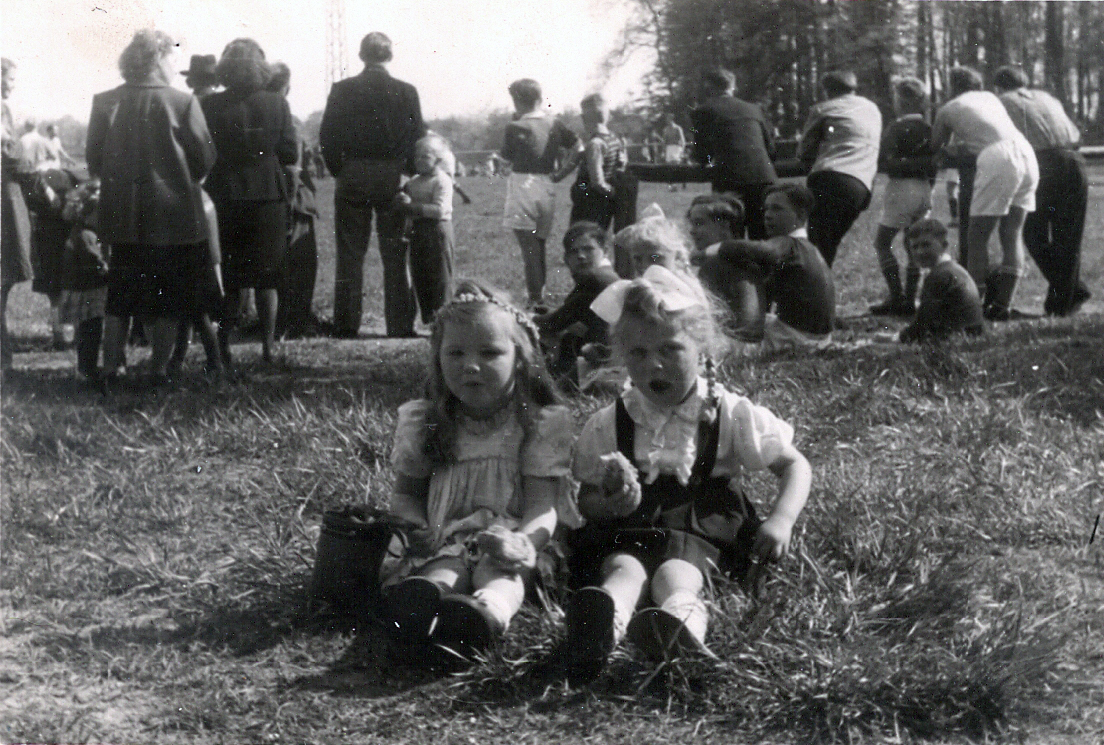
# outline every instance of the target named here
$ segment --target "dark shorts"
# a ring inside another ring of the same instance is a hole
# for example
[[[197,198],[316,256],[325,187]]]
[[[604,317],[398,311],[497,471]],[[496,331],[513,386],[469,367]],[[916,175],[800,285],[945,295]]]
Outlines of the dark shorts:
[[[216,203],[224,284],[228,293],[244,288],[275,289],[279,287],[287,251],[288,229],[288,207],[286,201],[225,201]]]
[[[193,244],[158,246],[121,243],[113,245],[107,280],[108,289],[106,305],[106,314],[118,317],[183,317],[193,305],[196,292],[198,271],[206,256],[206,242]]]

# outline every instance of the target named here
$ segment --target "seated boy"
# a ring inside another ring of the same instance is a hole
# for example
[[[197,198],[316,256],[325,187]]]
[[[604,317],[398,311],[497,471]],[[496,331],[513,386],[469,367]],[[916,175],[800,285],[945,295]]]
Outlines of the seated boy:
[[[582,148],[579,138],[563,124],[546,116],[541,107],[542,93],[538,83],[530,79],[520,79],[511,84],[509,90],[515,109],[515,117],[506,127],[501,157],[511,164],[504,211],[504,226],[513,230],[521,249],[530,306],[540,306],[543,302],[543,294],[546,277],[546,241],[553,222],[555,204],[553,184],[567,175],[566,165],[574,167],[574,160],[564,157]]]
[[[559,308],[546,314],[535,316],[534,320],[542,334],[542,340],[557,348],[549,364],[549,371],[557,378],[574,378],[577,358],[582,354],[595,357],[591,362],[599,362],[608,357],[608,324],[602,320],[590,309],[590,305],[605,288],[619,279],[606,253],[606,231],[597,223],[582,221],[570,226],[564,236],[564,262],[571,274],[575,285]]]
[[[981,300],[978,289],[970,274],[948,254],[947,228],[939,220],[924,219],[914,223],[906,232],[906,240],[910,251],[922,268],[930,270],[921,288],[919,308],[914,320],[899,333],[900,342],[913,342],[943,338],[957,332],[980,334],[985,332]]]
[[[697,251],[692,260],[700,266],[700,278],[706,287],[727,301],[735,318],[735,334],[741,341],[762,342],[764,349],[770,351],[788,347],[823,347],[829,342],[834,321],[835,291],[832,275],[819,250],[808,240],[806,227],[813,200],[812,194],[806,187],[796,184],[781,184],[769,188],[765,201],[765,226],[769,238],[763,241],[733,240],[698,229]],[[700,203],[691,207],[690,220],[705,219],[709,213]],[[757,291],[749,296],[748,285]]]

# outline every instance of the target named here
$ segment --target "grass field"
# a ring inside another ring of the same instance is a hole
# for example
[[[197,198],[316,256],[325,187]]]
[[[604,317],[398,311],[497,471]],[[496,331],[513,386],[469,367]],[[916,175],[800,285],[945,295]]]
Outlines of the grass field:
[[[870,243],[875,212],[866,213],[846,240],[836,270],[842,316],[839,347],[819,354],[732,358],[722,367],[723,380],[791,422],[814,469],[813,491],[789,556],[753,600],[725,583],[715,587],[710,645],[722,660],[649,667],[626,646],[595,685],[581,692],[538,680],[531,670],[561,634],[558,614],[526,606],[502,649],[471,670],[448,676],[304,603],[321,515],[329,505],[387,500],[390,478],[387,455],[397,404],[420,394],[426,341],[314,339],[285,343],[278,366],[261,367],[257,343],[238,345],[245,379],[218,389],[204,384],[197,347],[177,390],[99,398],[73,381],[73,354],[49,352],[44,301],[21,285],[13,294],[9,319],[17,340],[16,370],[3,381],[0,471],[0,739],[7,742],[237,743],[241,742],[490,743],[1087,743],[1104,739],[1104,531],[1093,526],[1104,506],[1104,189],[1095,172],[1083,274],[1096,296],[1077,317],[1002,325],[989,339],[957,341],[942,349],[867,343],[883,325],[863,312],[883,294]],[[473,204],[456,208],[459,273],[486,277],[519,295],[522,288],[516,245],[498,224],[504,181],[465,179]],[[315,310],[328,318],[332,295],[331,181],[320,193],[322,255]],[[378,255],[369,252],[365,332],[382,332]],[[701,187],[676,190],[644,184],[640,206],[654,200],[678,216]],[[1039,311],[1044,288],[1033,266],[1017,295],[1017,306]],[[570,283],[555,243],[550,250],[551,291],[563,294]],[[601,400],[575,400],[579,425]],[[771,482],[755,480],[752,494],[770,499]]]

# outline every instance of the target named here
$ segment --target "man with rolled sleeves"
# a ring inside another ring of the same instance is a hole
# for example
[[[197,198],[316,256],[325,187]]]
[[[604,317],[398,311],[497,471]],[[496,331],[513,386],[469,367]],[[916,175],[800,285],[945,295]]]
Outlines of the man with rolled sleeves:
[[[383,271],[386,332],[389,337],[413,337],[416,306],[408,273],[406,247],[402,240],[403,214],[393,206],[404,173],[413,173],[414,144],[425,132],[417,90],[410,84],[392,78],[383,65],[392,59],[391,40],[385,35],[374,31],[363,38],[359,56],[366,66],[360,74],[333,84],[321,122],[319,138],[324,164],[335,177],[335,203],[336,264],[334,302],[334,335],[340,338],[356,338],[360,325],[362,309],[363,260],[370,240],[373,213],[376,221]]]
[[[1039,168],[1035,211],[1026,217],[1023,232],[1025,246],[1049,284],[1043,310],[1050,315],[1065,316],[1074,313],[1092,295],[1080,279],[1081,244],[1087,207],[1088,181],[1084,157],[1077,151],[1080,138],[1079,130],[1066,114],[1060,102],[1046,91],[1027,88],[1027,76],[1019,67],[1005,66],[998,70],[993,80],[997,94],[1014,123],[1034,149]]]
[[[771,161],[774,145],[771,130],[759,106],[734,97],[735,77],[729,70],[716,69],[705,72],[702,81],[703,102],[691,112],[693,142],[692,157],[698,163],[709,166],[713,192],[727,192],[737,194],[744,206],[747,237],[753,241],[768,238],[763,220],[763,206],[767,189],[778,180]]]

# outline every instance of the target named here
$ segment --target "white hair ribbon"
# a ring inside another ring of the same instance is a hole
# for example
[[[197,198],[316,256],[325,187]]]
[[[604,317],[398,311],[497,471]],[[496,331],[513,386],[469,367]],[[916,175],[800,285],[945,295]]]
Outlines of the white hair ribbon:
[[[639,279],[615,281],[599,294],[589,307],[597,316],[611,325],[616,324],[621,317],[625,299],[629,289],[634,282],[642,281],[650,285],[659,297],[663,308],[667,311],[677,311],[696,306],[703,305],[707,302],[700,290],[673,272],[660,265],[650,265]]]

